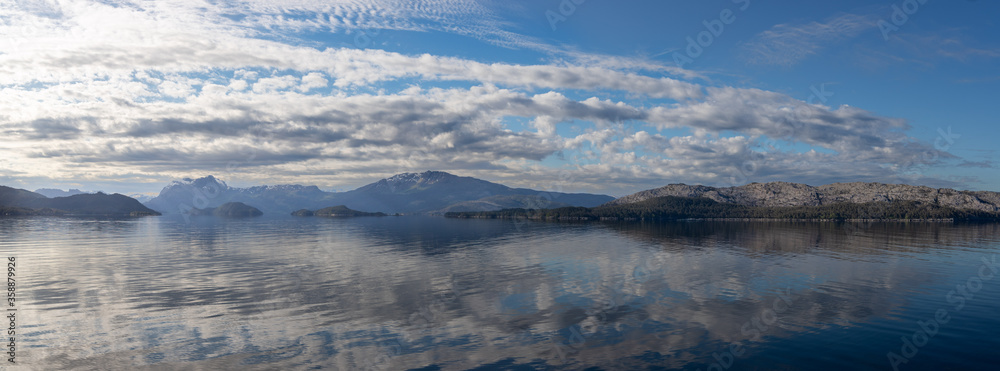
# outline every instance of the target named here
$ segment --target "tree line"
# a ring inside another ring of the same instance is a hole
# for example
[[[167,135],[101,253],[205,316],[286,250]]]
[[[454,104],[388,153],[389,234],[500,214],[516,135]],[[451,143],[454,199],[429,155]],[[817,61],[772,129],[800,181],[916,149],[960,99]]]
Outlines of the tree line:
[[[1000,213],[966,209],[959,209],[915,201],[898,201],[863,203],[836,203],[827,205],[774,207],[748,206],[718,202],[707,198],[697,198],[665,196],[634,203],[587,208],[583,207],[567,207],[548,209],[527,209],[519,208],[478,212],[449,212],[444,216],[455,218],[522,218],[548,220],[599,220],[603,219],[624,220],[728,219],[813,219],[836,220],[861,219],[899,220],[932,219],[975,220],[1000,220]]]

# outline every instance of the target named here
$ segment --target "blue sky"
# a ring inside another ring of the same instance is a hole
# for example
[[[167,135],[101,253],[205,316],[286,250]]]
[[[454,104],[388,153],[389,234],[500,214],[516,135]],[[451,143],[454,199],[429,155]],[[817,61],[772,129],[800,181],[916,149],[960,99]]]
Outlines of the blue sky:
[[[729,186],[752,182],[787,181],[817,185],[835,182],[872,181],[997,191],[996,115],[988,112],[1000,88],[999,3],[987,1],[673,1],[613,2],[589,0],[503,2],[495,1],[82,1],[3,2],[0,29],[0,184],[23,188],[77,188],[127,193],[156,192],[172,179],[213,174],[233,185],[314,184],[326,189],[350,189],[397,173],[438,170],[536,189],[622,195],[671,183]]]

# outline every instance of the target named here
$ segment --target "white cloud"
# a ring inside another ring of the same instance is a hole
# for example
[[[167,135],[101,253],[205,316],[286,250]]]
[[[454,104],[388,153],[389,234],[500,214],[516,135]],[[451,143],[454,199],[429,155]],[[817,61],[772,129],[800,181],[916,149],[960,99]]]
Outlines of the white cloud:
[[[23,165],[10,169],[28,177],[86,178],[92,174],[150,179],[187,176],[189,171],[220,172],[237,164],[244,177],[268,182],[333,183],[420,169],[453,170],[510,179],[510,184],[524,186],[567,181],[554,167],[541,165],[541,159],[560,156],[576,190],[617,192],[661,185],[666,179],[718,184],[736,177],[820,182],[838,177],[878,178],[889,168],[914,161],[930,149],[905,135],[906,123],[855,108],[810,105],[781,94],[755,89],[703,86],[683,79],[643,74],[663,72],[689,79],[698,76],[643,61],[548,48],[572,60],[536,65],[489,63],[454,57],[344,48],[322,48],[288,39],[303,31],[373,28],[429,30],[482,18],[485,26],[460,32],[483,38],[504,35],[504,25],[479,4],[420,2],[402,8],[379,2],[258,2],[199,4],[180,2],[131,2],[119,7],[83,1],[64,1],[45,9],[12,9],[5,31],[31,27],[0,49],[0,100],[13,108],[0,113],[0,134],[14,143],[0,146],[0,156]],[[776,50],[797,44],[808,48],[838,32],[851,32],[851,17],[802,28],[779,28],[758,39]],[[755,148],[767,138],[804,143],[823,152],[763,151]],[[508,118],[521,118],[530,128],[512,129],[504,124]],[[507,34],[500,44],[518,45],[534,42]],[[564,128],[582,122],[592,124],[570,134]],[[754,173],[745,175],[746,161],[754,161]],[[639,99],[609,99],[610,92]],[[246,14],[236,21],[224,14]],[[645,105],[646,98],[667,103]]]
[[[328,87],[329,82],[321,73],[313,72],[306,75],[301,78],[301,83],[298,89],[301,92],[307,92],[314,89]]]
[[[175,81],[165,81],[160,83],[158,89],[160,93],[168,97],[178,98],[190,96],[194,91],[192,86]]]
[[[252,89],[254,93],[264,93],[284,90],[296,85],[299,81],[299,79],[290,75],[284,75],[275,77],[261,78],[254,84]]]
[[[813,22],[802,24],[780,24],[755,36],[743,46],[742,56],[746,61],[756,64],[781,65],[786,66],[795,64],[825,48],[839,41],[856,37],[862,32],[874,28],[877,20],[873,15],[841,14],[822,22]]]
[[[241,91],[246,90],[249,86],[249,85],[246,80],[233,79],[228,83],[228,88],[235,91]]]

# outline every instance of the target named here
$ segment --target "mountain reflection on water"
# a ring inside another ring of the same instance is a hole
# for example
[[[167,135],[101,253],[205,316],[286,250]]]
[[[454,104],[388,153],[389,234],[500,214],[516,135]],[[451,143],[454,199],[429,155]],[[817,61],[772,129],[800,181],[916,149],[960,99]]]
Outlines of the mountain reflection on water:
[[[958,310],[947,294],[976,275],[984,261],[998,252],[1000,235],[997,224],[725,222],[618,223],[553,223],[495,220],[459,220],[430,217],[194,219],[160,217],[135,219],[0,218],[0,250],[19,261],[19,363],[42,369],[148,368],[337,369],[644,369],[648,368],[817,369],[892,369],[886,353],[901,353],[902,337],[911,335],[943,308],[952,318],[899,369],[990,369],[996,362],[1000,280],[981,280],[982,288]]]

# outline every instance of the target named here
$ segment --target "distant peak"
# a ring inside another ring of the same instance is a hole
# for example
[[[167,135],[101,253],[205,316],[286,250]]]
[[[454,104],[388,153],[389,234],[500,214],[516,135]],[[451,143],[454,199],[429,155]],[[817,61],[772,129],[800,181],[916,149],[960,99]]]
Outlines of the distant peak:
[[[397,174],[385,179],[390,182],[401,181],[414,181],[424,179],[430,179],[452,177],[458,177],[454,175],[446,172],[438,171],[426,171],[422,173],[405,173]]]
[[[213,185],[217,185],[222,188],[227,188],[228,186],[225,182],[217,178],[212,175],[207,175],[207,176],[195,179],[188,177],[183,178],[179,180],[175,180],[171,182],[170,186],[188,186],[203,187]]]
[[[380,180],[360,188],[358,190],[371,190],[385,192],[397,192],[412,189],[413,187],[434,185],[435,184],[451,182],[461,177],[445,172],[439,171],[425,171],[421,173],[416,173],[410,172],[397,174]]]

